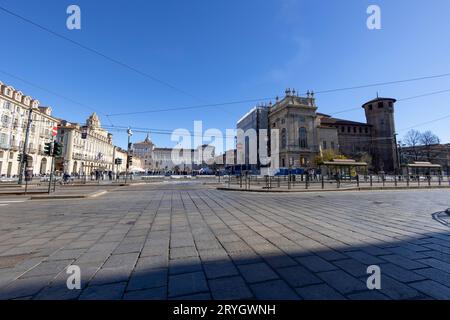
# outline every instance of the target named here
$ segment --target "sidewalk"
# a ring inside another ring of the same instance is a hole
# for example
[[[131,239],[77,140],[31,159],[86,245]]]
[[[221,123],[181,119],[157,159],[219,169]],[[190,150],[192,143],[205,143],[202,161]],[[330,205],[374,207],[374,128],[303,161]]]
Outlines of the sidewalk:
[[[435,184],[431,185],[423,184],[419,186],[410,184],[408,187],[405,183],[398,183],[397,186],[390,183],[383,186],[382,184],[375,184],[372,186],[366,183],[361,183],[359,187],[355,184],[344,184],[343,182],[339,188],[331,184],[325,184],[323,188],[322,188],[321,184],[312,184],[307,187],[304,183],[292,184],[290,188],[286,185],[281,185],[279,188],[276,183],[273,183],[271,189],[262,184],[258,185],[258,184],[249,186],[244,184],[241,186],[236,184],[229,186],[225,183],[216,190],[229,191],[256,192],[267,193],[296,193],[319,192],[333,192],[356,191],[365,191],[388,190],[415,190],[438,189],[450,189],[450,185],[446,184],[440,184],[442,185]]]
[[[14,188],[2,189],[0,191],[0,200],[2,197],[19,196],[22,198],[32,200],[55,199],[78,199],[98,197],[110,191],[121,187],[118,185],[97,185],[73,186],[69,187],[65,186],[57,186],[55,192],[48,194],[48,185],[44,186],[37,186],[29,187],[26,194],[25,189],[20,186],[15,186]]]

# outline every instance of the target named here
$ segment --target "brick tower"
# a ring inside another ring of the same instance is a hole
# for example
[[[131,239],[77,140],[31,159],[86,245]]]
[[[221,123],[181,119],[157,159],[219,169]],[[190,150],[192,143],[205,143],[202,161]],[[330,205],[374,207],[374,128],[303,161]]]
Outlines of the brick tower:
[[[395,127],[394,110],[395,99],[389,98],[383,98],[377,97],[377,98],[366,103],[362,106],[365,110],[367,123],[372,126],[372,130],[371,152],[373,159],[373,166],[377,172],[382,171],[389,173],[395,173],[398,169],[398,161],[396,137]]]

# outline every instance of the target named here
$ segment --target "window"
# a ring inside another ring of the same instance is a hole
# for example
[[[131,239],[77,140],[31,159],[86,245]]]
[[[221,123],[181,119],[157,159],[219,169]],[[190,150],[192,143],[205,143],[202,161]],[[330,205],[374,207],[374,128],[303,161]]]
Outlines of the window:
[[[303,127],[299,129],[299,138],[300,148],[307,148],[308,146],[307,136],[307,132],[306,128],[303,128]]]
[[[347,132],[350,133],[351,133],[351,127],[347,127]]]
[[[3,133],[1,133],[0,136],[0,145],[6,145],[8,140],[7,134]]]
[[[365,131],[365,133],[368,134],[368,128],[366,126]]]
[[[285,119],[282,119],[281,122],[281,124],[285,124]]]
[[[335,141],[331,142],[331,149],[335,150],[335,143],[334,142]]]
[[[282,148],[286,148],[287,146],[287,133],[286,128],[283,128],[281,134],[281,146]]]
[[[378,108],[381,109],[382,109],[384,105],[383,106],[383,102],[379,102],[378,104]]]
[[[327,142],[325,141],[323,141],[323,149],[326,150],[327,148]]]
[[[2,123],[4,126],[8,126],[9,122],[9,117],[7,115],[3,115],[1,119]]]
[[[4,106],[5,109],[10,110],[11,104],[9,101],[5,101]]]
[[[359,133],[362,133],[362,127],[359,127]]]
[[[357,133],[357,128],[355,126],[353,129],[354,134],[355,133]]]
[[[370,111],[373,110],[372,104],[368,105],[368,108]]]
[[[342,134],[343,133],[345,132],[345,127],[341,127]]]

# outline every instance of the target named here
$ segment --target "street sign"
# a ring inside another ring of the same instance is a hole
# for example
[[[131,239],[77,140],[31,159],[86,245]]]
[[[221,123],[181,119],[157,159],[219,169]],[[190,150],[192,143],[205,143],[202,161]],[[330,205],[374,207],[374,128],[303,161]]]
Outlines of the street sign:
[[[52,134],[54,137],[57,136],[58,128],[57,127],[53,127],[52,132]]]

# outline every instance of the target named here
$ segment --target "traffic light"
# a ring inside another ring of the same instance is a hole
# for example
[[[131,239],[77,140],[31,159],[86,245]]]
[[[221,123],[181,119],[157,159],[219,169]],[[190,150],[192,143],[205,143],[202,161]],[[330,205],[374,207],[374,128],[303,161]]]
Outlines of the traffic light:
[[[25,165],[29,164],[28,163],[28,155],[25,155],[25,157],[23,157],[23,154],[18,154],[18,156],[17,160],[19,163],[23,161],[25,162]]]
[[[117,165],[121,165],[122,163],[122,159],[120,158],[116,158],[115,161],[116,166]]]
[[[44,150],[44,154],[47,156],[51,156],[52,154],[52,144],[50,141],[49,143],[45,143]]]
[[[131,166],[132,164],[133,157],[134,156],[130,155],[128,157],[128,166]]]
[[[58,157],[60,157],[62,154],[63,149],[63,145],[62,144],[58,142],[54,142],[53,156]]]

